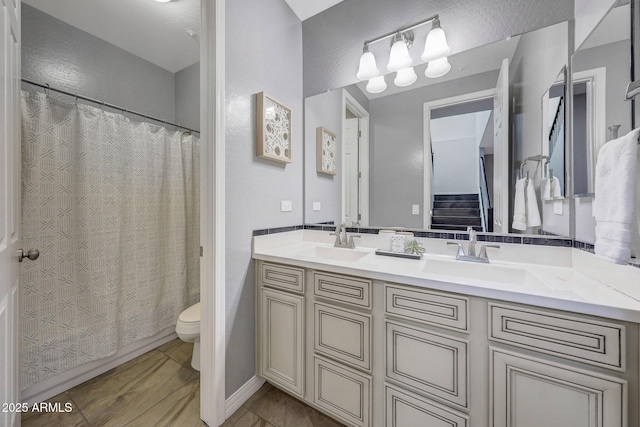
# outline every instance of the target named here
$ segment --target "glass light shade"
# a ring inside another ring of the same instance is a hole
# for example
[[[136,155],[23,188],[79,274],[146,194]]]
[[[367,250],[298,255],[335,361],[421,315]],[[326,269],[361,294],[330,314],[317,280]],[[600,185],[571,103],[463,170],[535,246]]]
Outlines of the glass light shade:
[[[368,80],[372,78],[380,75],[379,71],[377,67],[376,62],[374,55],[370,52],[368,46],[365,46],[363,53],[360,59],[358,71],[356,77],[361,80]]]
[[[412,66],[412,60],[409,54],[407,43],[403,39],[399,32],[394,38],[393,44],[391,48],[389,60],[387,67],[388,71],[394,72]]]
[[[425,71],[425,76],[429,78],[438,78],[443,76],[447,74],[451,70],[451,66],[448,61],[446,56],[442,58],[438,59],[429,62]]]
[[[394,84],[399,87],[404,87],[408,86],[412,84],[417,81],[417,76],[415,72],[413,67],[409,67],[398,71],[394,80]]]
[[[421,59],[426,62],[429,62],[448,56],[450,52],[450,48],[447,43],[445,33],[439,26],[431,29],[431,30],[427,36],[426,41],[425,48],[422,54]]]
[[[378,76],[369,80],[368,84],[366,86],[366,90],[370,93],[380,93],[387,89],[387,85],[384,76]]]

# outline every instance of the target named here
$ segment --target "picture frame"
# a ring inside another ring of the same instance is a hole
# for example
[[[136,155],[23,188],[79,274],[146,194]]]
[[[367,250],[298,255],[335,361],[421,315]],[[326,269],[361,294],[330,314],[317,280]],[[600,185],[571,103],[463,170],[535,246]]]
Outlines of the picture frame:
[[[256,153],[258,157],[281,163],[292,163],[292,110],[273,97],[263,92],[256,94],[257,100],[257,121],[256,144]]]
[[[317,172],[330,175],[336,175],[337,155],[337,135],[333,132],[323,127],[318,127],[316,131],[316,148],[317,146],[316,154]]]

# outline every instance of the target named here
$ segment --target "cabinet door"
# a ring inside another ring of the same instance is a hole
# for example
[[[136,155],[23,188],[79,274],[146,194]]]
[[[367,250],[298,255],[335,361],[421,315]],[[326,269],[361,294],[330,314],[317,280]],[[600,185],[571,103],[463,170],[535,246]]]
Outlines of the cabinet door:
[[[314,403],[329,413],[358,427],[366,427],[371,425],[372,377],[361,373],[353,369],[342,366],[320,357],[314,356],[314,379],[315,383],[314,394]]]
[[[468,384],[469,380],[468,371],[468,342],[423,330],[387,322],[386,349],[386,376],[393,381],[397,381],[419,392],[428,394],[431,398],[453,405],[469,410]]]
[[[304,395],[304,344],[303,340],[304,326],[303,313],[304,297],[292,295],[262,287],[261,294],[261,375],[272,382],[300,396]]]
[[[385,409],[386,415],[386,427],[417,427],[421,426],[436,427],[469,427],[469,416],[468,416],[414,394],[402,390],[388,385],[385,386],[386,405]]]
[[[367,371],[371,371],[371,316],[332,307],[322,304],[314,303],[314,319],[315,325],[314,349],[319,352]]]
[[[583,427],[625,427],[627,423],[627,385],[626,381],[555,363],[494,348],[492,348],[490,357],[492,370],[491,387],[492,427],[538,427],[542,426]]]

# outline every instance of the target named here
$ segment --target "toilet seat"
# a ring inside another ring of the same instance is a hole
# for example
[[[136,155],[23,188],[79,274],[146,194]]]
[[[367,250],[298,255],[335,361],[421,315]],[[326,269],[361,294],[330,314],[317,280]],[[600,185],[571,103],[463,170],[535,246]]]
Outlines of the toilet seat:
[[[180,315],[176,324],[176,333],[180,336],[185,336],[186,339],[193,339],[200,334],[200,303],[197,303],[183,311]]]

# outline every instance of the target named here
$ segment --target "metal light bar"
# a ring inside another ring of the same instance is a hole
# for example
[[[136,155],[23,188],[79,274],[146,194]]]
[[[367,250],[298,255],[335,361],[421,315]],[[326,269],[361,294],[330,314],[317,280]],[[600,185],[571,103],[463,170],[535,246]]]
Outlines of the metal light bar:
[[[420,26],[428,23],[437,19],[439,19],[439,15],[436,14],[431,17],[400,29],[395,30],[373,39],[367,40],[364,43],[364,45],[375,43],[382,40],[393,36],[399,32],[401,33],[406,31],[411,30]]]

